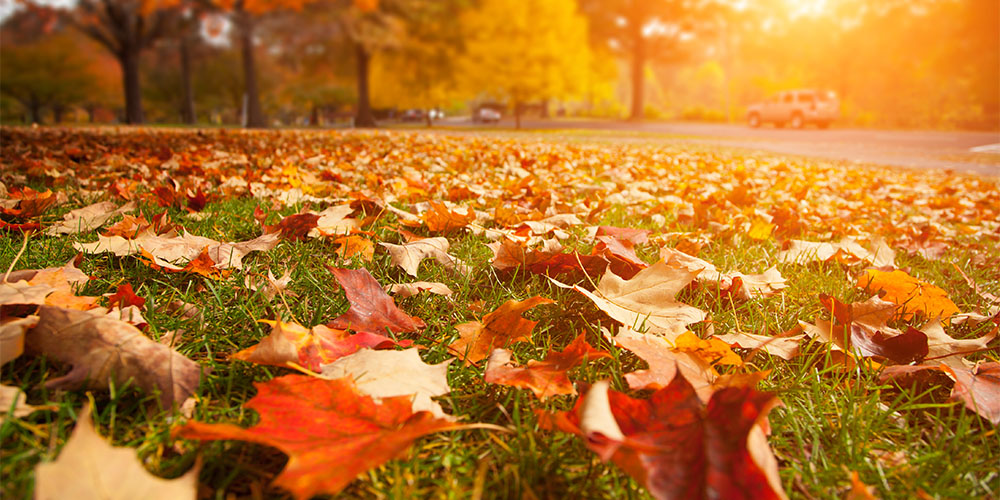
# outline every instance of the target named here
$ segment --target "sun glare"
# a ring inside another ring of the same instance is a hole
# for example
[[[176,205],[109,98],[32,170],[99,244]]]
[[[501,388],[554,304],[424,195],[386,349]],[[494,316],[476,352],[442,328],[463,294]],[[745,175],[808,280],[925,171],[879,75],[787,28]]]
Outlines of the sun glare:
[[[821,15],[826,12],[827,4],[827,0],[786,0],[786,4],[792,17],[808,16],[813,17]]]

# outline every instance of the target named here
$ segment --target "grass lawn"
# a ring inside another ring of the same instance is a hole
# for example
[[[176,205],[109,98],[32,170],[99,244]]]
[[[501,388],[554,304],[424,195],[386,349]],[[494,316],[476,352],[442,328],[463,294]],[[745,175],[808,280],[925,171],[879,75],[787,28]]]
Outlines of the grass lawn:
[[[37,221],[48,227],[70,211],[97,201],[133,197],[147,216],[163,212],[191,233],[219,241],[244,242],[262,234],[258,209],[270,226],[289,215],[363,197],[418,215],[430,200],[449,200],[478,212],[478,226],[501,230],[556,214],[575,213],[583,223],[562,228],[564,248],[589,255],[596,244],[587,227],[603,225],[651,230],[648,241],[634,248],[645,264],[655,263],[662,247],[683,249],[727,272],[760,273],[775,265],[788,286],[771,296],[740,299],[707,286],[687,286],[677,300],[707,312],[707,320],[688,327],[702,338],[730,333],[777,335],[831,316],[819,297],[825,293],[844,303],[865,301],[874,293],[856,285],[868,262],[781,262],[778,254],[793,240],[837,242],[846,237],[870,247],[881,240],[895,250],[895,267],[944,290],[961,312],[988,312],[1000,288],[1000,182],[995,178],[871,167],[681,144],[650,136],[617,141],[602,134],[591,142],[582,133],[280,131],[4,128],[0,179],[10,193],[23,186],[66,193],[69,200],[28,221],[4,215],[8,223]],[[583,295],[524,269],[496,270],[488,236],[463,228],[432,232],[425,223],[404,227],[421,236],[446,236],[451,254],[471,266],[468,272],[453,273],[431,258],[420,263],[417,279],[407,275],[378,243],[402,243],[400,215],[387,211],[363,229],[375,248],[373,259],[345,257],[334,238],[283,239],[273,250],[246,255],[242,268],[222,278],[154,269],[135,256],[85,255],[79,267],[92,278],[75,293],[83,297],[110,294],[127,282],[144,300],[145,333],[154,340],[174,331],[175,349],[204,368],[191,420],[249,426],[259,417],[242,405],[257,393],[254,386],[294,370],[230,360],[231,354],[258,343],[271,329],[259,319],[293,321],[310,328],[346,312],[349,302],[326,266],[366,268],[381,285],[421,280],[445,283],[453,295],[420,294],[395,300],[401,310],[426,322],[424,330],[394,336],[421,345],[422,360],[436,364],[455,357],[447,347],[460,336],[456,324],[478,320],[507,301],[542,296],[557,302],[532,308],[524,316],[537,322],[530,341],[509,344],[518,363],[541,359],[585,331],[588,343],[612,353],[570,371],[571,380],[588,384],[608,379],[614,389],[647,398],[651,390],[631,391],[623,375],[646,368],[646,362],[602,335],[620,326]],[[890,363],[878,358],[846,363],[828,344],[806,338],[790,361],[756,350],[735,348],[744,364],[715,367],[723,375],[770,371],[756,388],[776,393],[783,404],[769,413],[770,441],[785,492],[792,498],[842,498],[852,487],[852,472],[880,498],[994,498],[1000,495],[1000,439],[995,425],[951,398],[948,384],[913,389],[879,382],[880,372]],[[403,456],[360,475],[340,494],[345,498],[649,498],[647,490],[613,464],[603,462],[575,435],[540,428],[536,410],[570,410],[578,397],[565,395],[540,401],[528,390],[484,382],[484,361],[469,366],[455,360],[446,374],[451,393],[435,399],[462,423],[489,423],[505,428],[446,431],[422,437]],[[2,384],[22,388],[30,404],[49,407],[20,418],[7,417],[0,428],[3,498],[30,498],[36,465],[56,459],[83,407],[93,404],[97,433],[133,450],[150,473],[178,478],[202,456],[199,498],[290,498],[289,493],[271,485],[287,458],[274,448],[240,441],[203,442],[171,438],[171,431],[184,417],[157,409],[157,396],[129,386],[97,390],[49,390],[43,384],[68,370],[45,357],[24,355],[2,366]],[[0,271],[60,267],[77,254],[73,243],[94,242],[103,229],[67,235],[0,231]],[[209,203],[192,217],[182,196],[162,208],[153,190],[175,183],[181,194],[203,188]],[[290,272],[289,293],[272,296],[247,288],[246,279]],[[945,325],[945,332],[958,339],[983,337],[998,327],[998,319]],[[599,277],[568,274],[557,279],[591,289]],[[195,305],[200,313],[186,316],[164,306],[178,300]],[[890,322],[900,330],[925,324],[920,314]],[[995,350],[966,354],[969,362],[999,360]]]

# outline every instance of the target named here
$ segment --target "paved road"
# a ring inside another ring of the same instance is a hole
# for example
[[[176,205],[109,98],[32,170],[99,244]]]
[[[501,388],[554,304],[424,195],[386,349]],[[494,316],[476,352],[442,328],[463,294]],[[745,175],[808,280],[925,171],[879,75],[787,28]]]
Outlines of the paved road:
[[[832,128],[827,130],[808,128],[803,130],[779,129],[767,126],[755,129],[740,125],[670,122],[632,123],[619,121],[523,120],[522,127],[526,129],[587,129],[670,134],[674,140],[713,144],[796,155],[916,168],[943,168],[992,175],[1000,175],[1000,132],[985,132],[894,131]],[[448,125],[462,125],[462,120],[449,120]],[[514,125],[506,119],[498,126],[503,127]],[[975,152],[971,148],[980,148],[987,151]]]

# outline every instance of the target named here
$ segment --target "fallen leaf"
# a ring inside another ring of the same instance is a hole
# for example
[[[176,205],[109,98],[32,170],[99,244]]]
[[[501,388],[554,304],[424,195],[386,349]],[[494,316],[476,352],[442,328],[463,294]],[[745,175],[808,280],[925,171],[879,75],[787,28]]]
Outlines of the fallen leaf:
[[[689,353],[675,351],[673,345],[663,337],[651,334],[639,333],[627,327],[621,327],[617,335],[611,338],[617,345],[630,351],[647,363],[649,368],[624,374],[624,378],[631,389],[659,389],[670,384],[679,370],[693,387],[701,400],[707,402],[714,390],[714,384],[718,377],[717,373],[708,362]]]
[[[633,398],[608,388],[606,382],[595,384],[570,412],[561,412],[542,419],[546,424],[581,437],[586,445],[603,460],[611,460],[643,486],[656,498],[786,499],[777,471],[777,462],[768,446],[760,424],[778,401],[772,394],[758,392],[749,388],[724,388],[713,394],[706,407],[698,398],[690,384],[682,377],[675,377],[671,384],[653,393],[648,400]]]
[[[130,202],[118,208],[113,202],[106,201],[97,203],[71,211],[64,216],[63,220],[45,230],[46,235],[57,235],[76,234],[91,231],[102,226],[113,217],[137,208],[137,203]]]
[[[107,236],[99,235],[98,241],[90,243],[74,243],[74,248],[84,253],[91,254],[110,252],[118,256],[145,255],[151,264],[173,271],[182,271],[193,261],[199,258],[203,259],[205,264],[219,270],[242,269],[242,258],[252,251],[268,251],[278,244],[279,238],[277,234],[266,234],[252,240],[234,243],[224,243],[187,233],[181,236],[175,237],[147,235],[129,239],[119,236]]]
[[[354,382],[359,392],[372,397],[378,402],[384,398],[408,396],[413,398],[413,411],[427,411],[440,418],[450,418],[438,403],[430,398],[450,393],[447,381],[448,366],[455,358],[433,365],[426,364],[421,360],[418,349],[412,348],[401,351],[362,349],[320,367],[323,378],[332,379],[350,377]]]
[[[435,282],[417,281],[419,282],[392,284],[385,287],[388,293],[394,294],[398,297],[403,298],[409,297],[417,294],[422,291],[426,291],[434,294],[446,296],[452,295],[453,291],[443,283]]]
[[[512,352],[505,349],[494,349],[487,362],[484,378],[485,382],[529,389],[541,400],[555,395],[577,394],[566,372],[589,359],[612,357],[609,352],[592,348],[585,340],[585,333],[581,333],[577,338],[561,351],[550,351],[543,361],[530,360],[526,366],[520,367],[511,362]]]
[[[865,357],[878,356],[903,364],[923,360],[928,354],[928,340],[925,334],[914,331],[902,332],[888,326],[887,322],[897,315],[898,306],[874,296],[866,301],[844,304],[835,298],[825,294],[820,294],[821,303],[831,314],[831,320],[816,319],[814,324],[800,322],[800,326],[807,335],[820,341],[832,344],[834,349]]]
[[[259,393],[243,406],[258,412],[260,419],[256,425],[247,429],[227,424],[212,424],[190,422],[172,432],[175,437],[203,440],[243,440],[274,447],[289,455],[288,463],[273,483],[290,492],[296,499],[305,500],[319,494],[336,495],[360,474],[401,455],[421,436],[450,428],[454,424],[448,420],[436,418],[429,412],[412,412],[410,396],[384,398],[377,404],[372,397],[360,393],[350,379],[328,380],[299,375],[288,375],[263,383],[254,383]]]
[[[29,315],[25,317],[6,317],[0,318],[0,366],[19,357],[24,352],[24,334],[29,330],[38,324],[39,317],[35,315]]]
[[[851,471],[851,488],[848,492],[845,498],[847,500],[877,500],[877,499],[872,488],[864,484],[860,479],[860,477],[857,471]]]
[[[742,360],[737,354],[733,352],[727,343],[717,338],[713,337],[706,339],[702,339],[693,333],[689,331],[678,336],[675,340],[675,344],[673,350],[677,352],[689,353],[701,359],[710,365],[714,366],[719,365],[729,365],[742,366]]]
[[[594,293],[578,286],[566,285],[550,278],[553,283],[563,288],[571,288],[586,296],[600,309],[606,313],[613,319],[631,328],[640,328],[644,326],[652,333],[662,335],[672,340],[687,330],[687,325],[705,320],[705,312],[692,306],[678,302],[675,297],[678,292],[692,282],[696,275],[689,270],[668,265],[662,260],[636,274],[631,280],[625,280],[612,273],[604,274]]]
[[[143,307],[146,301],[145,299],[140,297],[135,294],[131,285],[126,283],[119,286],[116,292],[108,297],[108,307],[113,307],[117,306],[122,307],[135,306],[139,308]]]
[[[387,337],[369,332],[350,334],[343,330],[338,330],[319,325],[308,329],[296,323],[289,323],[277,321],[261,320],[261,322],[271,326],[271,332],[258,344],[233,354],[232,359],[273,366],[288,367],[291,362],[318,373],[323,363],[330,363],[342,357],[356,352],[362,348],[389,348],[397,346],[408,346],[413,343],[408,340],[397,342]]]
[[[865,263],[874,267],[895,267],[895,253],[883,240],[878,240],[873,243],[872,249],[867,249],[855,241],[847,237],[836,243],[791,240],[788,247],[779,253],[778,258],[780,262],[787,263],[805,264],[812,261],[825,262],[834,261],[849,265]]]
[[[51,407],[36,406],[27,404],[25,395],[21,388],[10,386],[0,384],[0,425],[8,418],[22,418],[36,411],[45,410],[50,410]]]
[[[450,209],[443,203],[431,201],[429,205],[429,209],[423,214],[422,218],[429,231],[434,232],[445,232],[465,227],[468,224],[476,220],[475,214],[470,206],[465,214]]]
[[[358,257],[365,262],[370,262],[374,257],[374,244],[371,240],[359,235],[350,235],[336,238],[332,241],[336,244],[340,245],[336,252],[338,256],[344,259],[350,259],[354,257]]]
[[[868,269],[858,278],[857,287],[879,293],[883,299],[901,306],[898,313],[905,319],[911,318],[915,312],[929,318],[941,317],[946,318],[961,311],[948,297],[944,290],[934,285],[917,279],[900,270],[884,271],[873,269]]]
[[[722,273],[712,264],[704,260],[675,249],[663,246],[660,251],[660,257],[669,264],[685,268],[697,275],[697,281],[710,289],[717,289],[721,292],[730,294],[737,298],[745,300],[757,297],[767,297],[772,296],[787,287],[786,282],[776,267],[771,267],[761,274],[748,275],[737,271]]]
[[[89,409],[83,409],[78,417],[75,429],[56,460],[37,465],[35,471],[35,498],[39,500],[52,500],[64,498],[121,500],[140,499],[196,499],[201,460],[189,471],[177,479],[169,480],[154,476],[146,470],[132,449],[112,446],[94,431]]]
[[[358,332],[382,333],[387,329],[395,333],[416,331],[425,328],[425,323],[419,318],[408,315],[397,307],[394,301],[365,268],[353,270],[328,266],[327,267],[344,291],[350,306],[347,312],[326,324],[329,328],[354,330]]]
[[[967,408],[977,413],[995,425],[1000,425],[1000,363],[996,362],[980,363],[972,368],[947,367],[946,369],[956,381],[951,396],[952,400],[961,400]]]
[[[802,334],[786,336],[770,336],[739,332],[730,334],[718,335],[715,338],[744,349],[762,349],[769,354],[789,360],[798,355],[800,342],[806,335]]]
[[[955,339],[946,333],[942,324],[938,319],[932,319],[918,330],[927,337],[928,351],[927,358],[932,358],[935,362],[958,368],[967,368],[963,362],[965,354],[969,354],[987,349],[988,345],[998,334],[998,329],[994,329],[982,337],[970,339]]]
[[[382,242],[378,243],[389,252],[392,263],[399,266],[410,276],[417,277],[418,268],[421,261],[426,258],[432,258],[446,269],[465,275],[471,272],[471,268],[463,262],[447,253],[450,245],[447,239],[442,237],[420,239],[399,245]]]
[[[462,323],[455,326],[461,336],[447,347],[450,351],[468,364],[477,363],[488,356],[494,348],[504,347],[510,343],[530,340],[531,332],[537,322],[526,319],[520,316],[525,312],[539,305],[556,303],[552,299],[536,296],[522,301],[509,300],[492,312],[484,316],[481,321]]]
[[[331,206],[315,215],[318,216],[313,227],[308,232],[308,236],[312,237],[331,236],[345,236],[350,234],[361,227],[356,219],[349,217],[354,211],[354,208],[349,204]]]
[[[39,192],[34,190],[29,187],[25,187],[19,190],[11,189],[9,193],[10,197],[17,200],[16,205],[11,208],[0,206],[0,213],[28,219],[39,216],[57,204],[65,202],[66,196],[64,193],[55,193],[50,190],[43,192]]]
[[[197,390],[201,369],[197,364],[175,351],[151,340],[135,327],[125,322],[85,312],[44,305],[38,309],[39,323],[25,336],[25,351],[32,355],[42,355],[72,365],[72,370],[65,375],[45,382],[46,387],[56,389],[74,389],[82,387],[105,389],[111,380],[120,387],[130,382],[147,393],[159,392],[160,401],[165,409],[180,403]]]

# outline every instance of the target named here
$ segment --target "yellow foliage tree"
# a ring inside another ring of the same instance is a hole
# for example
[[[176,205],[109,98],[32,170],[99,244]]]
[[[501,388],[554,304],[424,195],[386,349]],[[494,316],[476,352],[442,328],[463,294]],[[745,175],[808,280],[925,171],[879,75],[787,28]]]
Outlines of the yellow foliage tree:
[[[520,128],[520,112],[523,104],[535,100],[576,98],[586,91],[582,83],[586,81],[590,67],[590,54],[587,35],[587,22],[579,12],[575,0],[483,0],[477,8],[466,11],[460,21],[464,33],[465,47],[460,66],[462,85],[469,93],[507,100],[514,110],[516,126]]]

